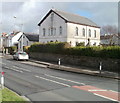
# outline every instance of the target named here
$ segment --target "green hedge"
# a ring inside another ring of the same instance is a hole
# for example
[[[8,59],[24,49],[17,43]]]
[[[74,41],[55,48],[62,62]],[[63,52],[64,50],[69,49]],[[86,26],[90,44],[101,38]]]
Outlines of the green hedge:
[[[86,56],[96,57],[109,58],[115,58],[120,59],[120,46],[110,46],[106,47],[80,47],[68,48],[67,50],[67,54],[70,55]]]
[[[5,54],[7,49],[8,49],[8,54],[9,52],[12,56],[17,50],[17,47],[16,46],[13,46],[9,47],[5,47]]]
[[[71,47],[70,46],[68,43],[64,42],[65,43],[59,42],[55,43],[53,42],[51,43],[42,44],[40,43],[36,43],[30,46],[28,49],[29,52],[34,52],[49,53],[62,54],[66,55],[70,55],[83,56],[99,57],[106,58],[115,58],[120,59],[120,46],[112,46],[100,47],[102,46],[87,47],[83,46]]]
[[[43,52],[48,53],[60,53],[60,54],[64,52],[66,49],[67,48],[71,47],[70,46],[69,44],[65,42],[61,43],[62,42],[57,42],[53,43],[55,42],[52,42],[44,44],[39,43],[35,43],[29,47],[31,48],[27,49],[31,52],[40,52],[45,53]]]

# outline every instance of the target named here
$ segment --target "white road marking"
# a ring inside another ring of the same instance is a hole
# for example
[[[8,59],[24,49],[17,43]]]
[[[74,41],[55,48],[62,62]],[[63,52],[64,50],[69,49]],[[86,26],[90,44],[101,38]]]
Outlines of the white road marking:
[[[119,93],[119,92],[111,90],[109,90],[109,91],[117,93]]]
[[[48,81],[58,84],[69,87],[72,87],[70,85],[59,82],[49,79],[42,77],[36,75],[35,77]]]
[[[24,72],[19,70],[12,68],[9,69],[22,73]]]
[[[11,70],[22,73],[24,72],[17,69],[11,68],[6,66],[4,67],[10,70]]]
[[[45,75],[49,77],[50,77],[62,80],[71,82],[76,84],[80,84],[84,85],[86,84],[82,83],[70,80],[63,78],[58,77],[46,74],[43,75]]]
[[[7,65],[5,63],[1,62],[0,63],[1,64]]]
[[[18,72],[23,73],[23,71],[17,69],[11,68],[10,69],[15,71]]]
[[[22,70],[29,72],[31,72],[31,71],[26,69],[15,66],[12,67]]]
[[[111,98],[101,95],[95,93],[93,94],[107,99],[114,101],[118,101],[116,100]]]
[[[93,89],[91,90],[87,90],[90,91],[107,91],[109,90],[104,90],[100,89],[102,90]]]

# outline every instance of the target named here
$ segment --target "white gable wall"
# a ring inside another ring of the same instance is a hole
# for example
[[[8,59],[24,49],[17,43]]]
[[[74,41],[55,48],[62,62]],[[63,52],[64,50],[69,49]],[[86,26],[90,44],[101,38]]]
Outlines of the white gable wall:
[[[31,44],[31,43],[25,35],[23,34],[21,38],[19,39],[18,46],[18,51],[23,51],[23,46],[30,46]]]
[[[30,40],[23,34],[21,38],[19,39],[18,46],[18,51],[23,51],[23,46],[29,46],[33,44],[34,43],[36,42],[32,41],[28,41]]]
[[[11,42],[10,46],[15,46],[13,45],[18,43],[18,41],[19,37],[20,38],[23,33],[21,32],[17,33],[14,37],[11,38]]]
[[[51,14],[46,18],[40,26],[39,29],[39,35],[40,33],[39,38],[39,42],[43,42],[41,43],[45,42],[44,43],[52,41],[56,42],[54,41],[58,40],[56,41],[66,42],[67,40],[67,35],[66,30],[67,32],[66,27],[66,25],[65,20],[64,20],[60,17],[54,13],[53,21],[53,25],[52,25],[51,20]],[[49,35],[49,29],[53,26],[53,28],[56,28],[56,32],[54,36],[54,32],[53,30],[53,35]],[[62,34],[60,35],[59,29],[61,25],[62,29]],[[43,36],[43,29],[44,27],[46,31],[45,36]]]

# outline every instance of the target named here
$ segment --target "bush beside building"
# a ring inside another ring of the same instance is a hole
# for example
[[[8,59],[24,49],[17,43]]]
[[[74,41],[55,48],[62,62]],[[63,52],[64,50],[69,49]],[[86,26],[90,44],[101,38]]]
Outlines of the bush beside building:
[[[59,54],[68,55],[83,56],[96,57],[109,58],[113,58],[120,59],[120,46],[109,46],[103,47],[99,46],[95,47],[97,46],[89,47],[91,46],[86,47],[84,46],[70,47],[69,43],[63,42],[64,43],[60,42],[55,43],[51,42],[53,43],[40,44],[42,43],[35,43],[29,47],[27,51],[29,52],[33,52],[46,53]]]

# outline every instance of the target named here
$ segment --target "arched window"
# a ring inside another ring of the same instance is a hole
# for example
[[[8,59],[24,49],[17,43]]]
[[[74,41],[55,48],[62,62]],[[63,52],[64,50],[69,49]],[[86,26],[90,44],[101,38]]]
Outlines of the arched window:
[[[53,12],[51,15],[51,22],[53,22],[54,14]]]
[[[53,35],[53,28],[51,28],[51,35]]]
[[[56,28],[54,28],[54,35],[56,35]]]
[[[50,36],[50,28],[48,29],[49,33],[48,35]]]
[[[85,29],[83,27],[82,33],[83,31],[83,35],[85,38]]]
[[[94,30],[94,36],[96,39],[96,30]]]
[[[62,35],[62,27],[60,25],[59,30],[59,34]]]
[[[46,32],[44,27],[43,30],[43,36],[45,36],[45,32]]]
[[[78,27],[76,27],[76,36],[78,36]]]
[[[91,37],[91,30],[89,28],[89,37]]]

